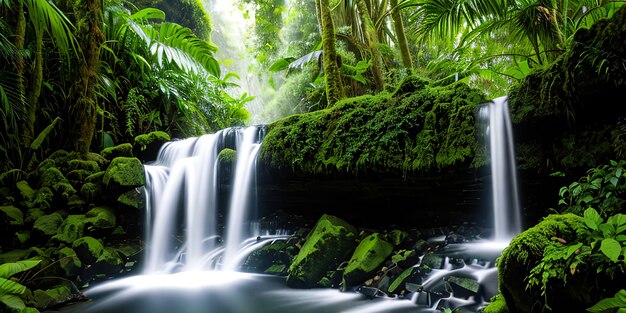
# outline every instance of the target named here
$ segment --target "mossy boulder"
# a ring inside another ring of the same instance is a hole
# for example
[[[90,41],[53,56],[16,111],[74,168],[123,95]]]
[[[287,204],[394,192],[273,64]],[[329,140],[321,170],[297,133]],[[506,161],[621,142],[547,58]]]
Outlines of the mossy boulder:
[[[143,162],[153,161],[155,160],[162,145],[166,142],[171,140],[170,136],[166,133],[161,131],[157,131],[146,134],[143,134],[135,137],[133,147],[133,151],[135,156],[139,158]]]
[[[103,253],[104,249],[102,243],[98,240],[89,236],[85,236],[87,237],[82,237],[73,242],[72,247],[78,257],[83,265],[90,264],[94,264]]]
[[[119,145],[103,149],[100,153],[103,157],[109,160],[112,160],[117,157],[133,157],[133,146],[129,143],[124,143]]]
[[[260,273],[266,273],[270,272],[276,274],[286,274],[288,267],[291,263],[293,256],[290,252],[289,245],[284,241],[277,241],[254,251],[248,256],[242,266],[242,269],[247,272]]]
[[[92,183],[97,184],[101,184],[103,180],[105,173],[105,171],[101,171],[92,174],[85,178],[85,183],[89,182]]]
[[[96,261],[94,265],[94,269],[97,273],[102,274],[110,275],[118,273],[122,270],[124,263],[118,252],[114,248],[110,247],[106,247]]]
[[[383,240],[381,234],[375,233],[368,236],[361,241],[354,252],[348,264],[344,270],[344,274],[343,276],[346,286],[353,286],[359,284],[372,277],[375,272],[379,270],[387,259],[391,254],[393,250],[393,245],[387,241]]]
[[[63,242],[71,244],[78,239],[83,236],[84,232],[85,223],[86,223],[84,215],[68,215],[65,219],[61,224],[57,230],[57,234],[53,236],[53,239]]]
[[[508,307],[510,312],[534,312],[542,307],[540,303],[543,297],[538,287],[528,288],[526,278],[543,257],[544,251],[547,247],[561,245],[552,238],[562,238],[568,242],[575,241],[586,227],[582,217],[572,214],[553,214],[548,216],[536,225],[515,237],[497,260],[499,289]],[[571,304],[573,299],[566,300],[553,308],[556,312],[558,307],[567,306],[569,301]],[[563,285],[553,287],[563,289]]]
[[[80,193],[81,196],[88,201],[92,201],[92,202],[97,199],[102,195],[102,184],[98,184],[90,182],[86,182],[81,186]]]
[[[143,166],[140,160],[136,158],[118,157],[113,159],[107,169],[103,177],[103,182],[107,190],[118,195],[133,188],[139,187],[145,185],[145,176]]]
[[[334,216],[325,214],[318,221],[310,233],[307,239],[295,258],[288,271],[287,283],[290,287],[299,288],[310,288],[318,286],[318,282],[330,271],[334,271],[342,262],[348,259],[356,247],[357,232],[356,228],[339,218]]]
[[[237,158],[237,151],[229,148],[223,148],[218,155],[218,160],[221,162],[228,163],[230,164],[236,162]]]
[[[142,189],[132,189],[122,194],[118,197],[117,202],[125,206],[136,209],[141,209],[145,208],[146,202],[145,194]]]
[[[116,225],[116,216],[112,208],[105,206],[100,206],[92,209],[85,214],[85,223],[99,229],[113,229]]]
[[[95,161],[79,159],[73,159],[68,162],[68,168],[70,171],[77,170],[84,170],[90,173],[99,172],[100,168],[99,164]]]
[[[420,255],[414,250],[401,250],[396,253],[396,254],[392,256],[391,261],[401,268],[407,268],[412,266],[418,263],[419,261],[419,257]]]
[[[346,99],[327,109],[287,117],[270,124],[259,154],[259,160],[274,169],[289,169],[307,174],[360,173],[402,174],[470,168],[484,165],[474,161],[478,148],[476,138],[475,113],[478,105],[487,102],[485,95],[460,82],[445,87],[433,86],[424,87],[415,92],[390,94],[383,92],[379,94]]]
[[[36,219],[33,226],[32,231],[31,237],[34,239],[48,239],[55,235],[59,227],[63,222],[63,218],[60,213],[55,213],[44,215]]]

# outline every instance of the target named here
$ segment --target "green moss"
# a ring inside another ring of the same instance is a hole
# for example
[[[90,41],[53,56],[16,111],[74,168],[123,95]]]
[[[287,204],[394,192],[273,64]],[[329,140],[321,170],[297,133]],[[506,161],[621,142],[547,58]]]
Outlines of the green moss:
[[[64,247],[57,252],[58,256],[59,264],[64,271],[65,271],[66,275],[70,275],[74,274],[77,270],[81,268],[82,264],[76,253],[72,248],[68,247]]]
[[[83,236],[84,229],[85,223],[85,215],[68,215],[65,219],[61,224],[57,230],[57,234],[53,236],[53,239],[63,242],[71,244],[79,238]]]
[[[419,256],[415,250],[402,250],[391,257],[392,262],[396,264],[402,268],[407,268],[416,264],[419,262]]]
[[[144,134],[136,136],[134,140],[134,144],[141,147],[145,147],[156,141],[162,143],[171,140],[170,136],[166,133],[162,131],[156,131],[146,134]]]
[[[509,312],[504,298],[501,294],[497,294],[497,295],[491,298],[490,301],[489,305],[483,309],[483,313],[507,313]]]
[[[66,177],[62,174],[60,170],[54,167],[49,167],[42,172],[40,179],[40,183],[41,187],[48,187],[52,189],[56,189],[59,183],[69,183]]]
[[[354,227],[337,217],[325,214],[319,219],[291,265],[288,272],[287,284],[292,287],[301,288],[310,288],[315,287],[317,283],[330,270],[336,269],[339,264],[348,258],[356,246],[355,240],[357,231]]]
[[[101,207],[96,207],[87,212],[85,216],[85,223],[92,225],[97,228],[103,229],[107,229],[112,228],[116,226],[116,217],[113,210],[109,207],[105,206],[99,206]]]
[[[136,158],[118,157],[113,159],[106,171],[103,177],[103,182],[109,190],[126,190],[137,187],[143,186],[145,183],[145,174],[140,160]]]
[[[232,163],[236,162],[237,158],[237,151],[232,149],[227,148],[223,148],[220,152],[218,156],[218,160],[222,162]]]
[[[382,239],[380,234],[375,233],[368,236],[361,241],[357,247],[348,264],[344,270],[344,281],[349,286],[353,286],[362,282],[369,278],[378,270],[379,270],[386,260],[391,254],[393,250],[393,245],[390,243]]]
[[[394,246],[397,246],[401,244],[408,238],[409,234],[405,231],[399,230],[395,229],[397,230],[393,230],[386,235],[387,240],[391,242]]]
[[[536,300],[542,298],[538,287],[528,289],[526,285],[526,278],[529,274],[531,269],[535,267],[542,258],[546,247],[561,244],[554,241],[553,237],[562,238],[569,242],[581,236],[585,226],[582,217],[572,214],[566,214],[560,215],[554,214],[546,217],[540,223],[516,236],[503,251],[501,256],[497,260],[499,288],[506,302],[512,310],[530,312]]]
[[[90,175],[89,176],[85,178],[85,182],[88,182],[98,184],[102,183],[103,178],[105,173],[105,171],[101,171]]]
[[[84,265],[89,264],[94,264],[102,254],[104,250],[102,243],[98,240],[92,237],[87,236],[78,239],[72,243],[72,248],[80,260]]]
[[[393,293],[399,294],[401,291],[405,289],[405,285],[406,281],[411,275],[415,269],[415,268],[411,267],[403,271],[399,276],[395,278],[391,284],[388,289],[388,292]]]
[[[85,160],[79,159],[73,159],[68,162],[68,168],[70,171],[73,170],[84,170],[90,173],[90,174],[99,171],[100,167],[96,161]]]
[[[16,186],[25,200],[30,201],[34,198],[35,194],[35,190],[31,188],[27,181],[19,181],[16,185]]]
[[[142,189],[134,189],[126,192],[120,195],[117,200],[120,203],[131,208],[140,209],[144,208],[146,203],[145,194]]]
[[[397,92],[393,95],[384,92],[374,96],[365,96],[343,100],[328,109],[288,117],[270,124],[260,152],[260,159],[273,168],[289,168],[309,174],[340,172],[356,173],[369,171],[373,172],[412,173],[454,167],[470,167],[476,153],[475,112],[477,105],[486,102],[484,95],[462,84],[443,87],[424,87],[408,93]]]
[[[102,192],[102,185],[100,184],[96,184],[89,182],[87,182],[82,185],[80,192],[81,196],[85,199],[89,201],[93,201],[100,197],[100,196]]]
[[[44,215],[36,219],[36,220],[33,226],[33,232],[37,232],[45,237],[51,237],[56,234],[59,227],[63,221],[63,217],[58,213],[53,213],[48,215]]]
[[[100,153],[104,158],[111,160],[117,157],[133,157],[133,148],[131,144],[129,143],[124,143],[113,147],[109,147],[102,150]]]
[[[94,265],[98,273],[108,274],[112,274],[119,273],[123,266],[123,262],[119,254],[115,249],[110,247],[106,247],[96,261]]]

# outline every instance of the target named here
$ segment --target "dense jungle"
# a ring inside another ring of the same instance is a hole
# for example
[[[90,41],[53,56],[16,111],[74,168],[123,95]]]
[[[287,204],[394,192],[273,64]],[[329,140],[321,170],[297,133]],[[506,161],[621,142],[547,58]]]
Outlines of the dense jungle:
[[[197,259],[215,268],[262,276],[246,284],[238,299],[223,305],[222,289],[196,303],[172,291],[162,309],[156,300],[135,300],[130,312],[397,312],[387,307],[374,310],[375,304],[401,302],[401,312],[626,312],[626,9],[619,0],[0,0],[0,312],[127,312],[89,305],[113,300],[89,296],[92,288],[150,273],[183,273]],[[489,202],[496,197],[493,147],[485,146],[486,129],[479,112],[495,99],[505,99],[511,122],[521,228],[492,256],[468,249],[471,256],[454,254],[451,248],[498,237]],[[156,190],[155,166],[163,166],[170,181],[177,167],[165,148],[202,149],[202,137],[211,140],[211,190],[189,180],[203,165],[193,163],[176,188]],[[242,223],[282,234],[236,233],[232,206],[241,199],[252,199],[254,210]],[[214,217],[200,213],[184,218],[183,207],[201,194],[216,200]],[[319,307],[335,295],[357,295],[370,307]],[[250,234],[257,244],[238,259],[229,254],[229,240]],[[239,163],[253,164],[252,193],[238,193]],[[314,299],[297,303],[275,296],[273,302],[256,297],[265,287]],[[215,231],[203,230],[198,240],[207,250],[193,252],[192,220],[214,226]],[[174,211],[162,219],[159,211],[169,191],[182,197],[171,200]],[[463,270],[488,270],[488,284]],[[161,220],[174,224],[163,235],[156,231]],[[193,254],[220,250],[220,255],[195,259]],[[258,140],[248,149],[245,144],[248,132]],[[442,271],[460,270],[433,283]],[[334,292],[316,300],[320,289]],[[273,303],[288,303],[276,310]]]

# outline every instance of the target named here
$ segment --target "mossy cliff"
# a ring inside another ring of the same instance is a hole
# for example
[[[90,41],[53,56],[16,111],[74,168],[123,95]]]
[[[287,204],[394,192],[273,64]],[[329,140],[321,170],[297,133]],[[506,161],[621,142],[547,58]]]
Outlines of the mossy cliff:
[[[518,145],[516,149],[520,168],[542,169],[548,171],[587,168],[606,162],[610,159],[626,155],[626,110],[614,99],[622,99],[626,84],[626,44],[626,7],[622,7],[611,19],[597,22],[589,29],[581,29],[574,35],[572,43],[562,55],[553,64],[536,70],[519,83],[512,86],[508,96],[516,132]]]
[[[432,86],[427,80],[409,75],[393,93],[384,92],[374,96],[365,96],[343,100],[328,109],[288,117],[270,124],[260,152],[260,160],[270,167],[277,169],[290,169],[303,174],[365,173],[406,174],[472,166],[477,150],[475,131],[475,115],[477,106],[488,101],[483,94],[460,83],[444,87]]]

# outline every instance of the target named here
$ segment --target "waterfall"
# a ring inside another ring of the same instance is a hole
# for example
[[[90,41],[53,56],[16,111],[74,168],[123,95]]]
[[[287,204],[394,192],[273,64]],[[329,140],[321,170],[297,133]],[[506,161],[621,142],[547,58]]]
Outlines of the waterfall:
[[[209,269],[219,263],[218,259],[222,257],[223,268],[236,269],[239,249],[249,232],[245,230],[250,205],[248,199],[255,170],[256,157],[262,137],[262,127],[258,126],[244,128],[232,128],[194,138],[171,141],[163,145],[155,162],[145,164],[147,204],[146,222],[148,235],[145,272],[149,274],[160,273],[167,273],[177,270],[193,271]],[[225,148],[236,148],[238,157],[230,207],[227,212],[228,220],[225,248],[216,246],[216,240],[223,237],[218,228],[219,203],[227,200],[219,198],[219,152]]]
[[[479,120],[485,123],[485,135],[489,140],[485,140],[490,157],[490,163],[492,178],[492,199],[494,222],[494,240],[499,241],[508,241],[521,232],[521,211],[519,198],[512,126],[510,116],[507,97],[500,97],[479,108]]]

